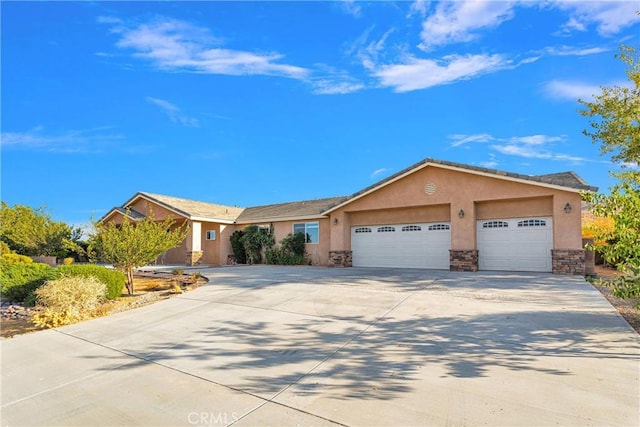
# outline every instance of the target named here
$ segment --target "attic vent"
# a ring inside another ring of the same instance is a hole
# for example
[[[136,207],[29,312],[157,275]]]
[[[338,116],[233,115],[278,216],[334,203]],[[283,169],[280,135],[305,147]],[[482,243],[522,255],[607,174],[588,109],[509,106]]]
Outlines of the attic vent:
[[[424,190],[427,195],[431,195],[435,193],[437,188],[435,184],[433,183],[427,183],[425,186]]]

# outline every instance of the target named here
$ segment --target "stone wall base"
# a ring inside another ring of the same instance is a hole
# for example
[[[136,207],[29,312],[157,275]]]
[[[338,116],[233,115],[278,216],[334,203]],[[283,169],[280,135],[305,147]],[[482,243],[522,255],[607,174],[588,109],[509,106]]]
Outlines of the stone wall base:
[[[188,266],[196,266],[201,264],[201,262],[203,255],[203,251],[192,251],[186,253],[186,259],[185,264]]]
[[[552,249],[552,272],[555,274],[580,275],[585,275],[585,249]]]
[[[474,272],[478,271],[478,250],[472,249],[467,250],[449,250],[450,254],[450,271],[467,272]]]
[[[340,251],[329,251],[329,267],[352,267],[352,250],[342,250]]]

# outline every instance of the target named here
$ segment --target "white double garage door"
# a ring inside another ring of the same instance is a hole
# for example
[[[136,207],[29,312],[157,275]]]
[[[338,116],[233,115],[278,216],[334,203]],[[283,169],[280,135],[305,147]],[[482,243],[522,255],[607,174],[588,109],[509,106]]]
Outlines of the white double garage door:
[[[449,251],[451,247],[451,224],[447,222],[434,223],[400,224],[351,227],[351,237],[354,267],[383,267],[449,269]],[[477,221],[477,245],[479,252],[479,270],[530,271],[551,272],[551,250],[553,246],[552,218],[544,218],[520,218]]]

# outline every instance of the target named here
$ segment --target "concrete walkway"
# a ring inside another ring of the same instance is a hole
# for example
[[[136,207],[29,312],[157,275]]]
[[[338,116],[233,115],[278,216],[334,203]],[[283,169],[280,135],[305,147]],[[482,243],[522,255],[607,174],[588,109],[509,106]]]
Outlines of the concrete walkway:
[[[539,274],[450,273],[445,271],[252,266],[202,269],[211,283],[192,292],[142,308],[62,328],[29,334],[0,342],[2,375],[1,425],[87,426],[144,425],[152,426],[227,425],[241,426],[332,425],[366,426],[379,425],[575,425],[640,426],[640,338],[598,292],[580,278]]]

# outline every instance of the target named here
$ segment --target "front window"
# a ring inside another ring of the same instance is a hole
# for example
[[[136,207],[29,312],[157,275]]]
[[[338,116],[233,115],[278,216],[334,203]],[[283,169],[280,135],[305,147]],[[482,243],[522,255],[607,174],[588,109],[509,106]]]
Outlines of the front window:
[[[306,223],[299,223],[293,224],[293,234],[301,233],[305,234],[306,238],[306,243],[313,243],[315,244],[319,242],[319,222],[308,222]]]
[[[216,238],[216,231],[214,230],[209,230],[207,231],[206,232],[206,240],[215,240]]]

